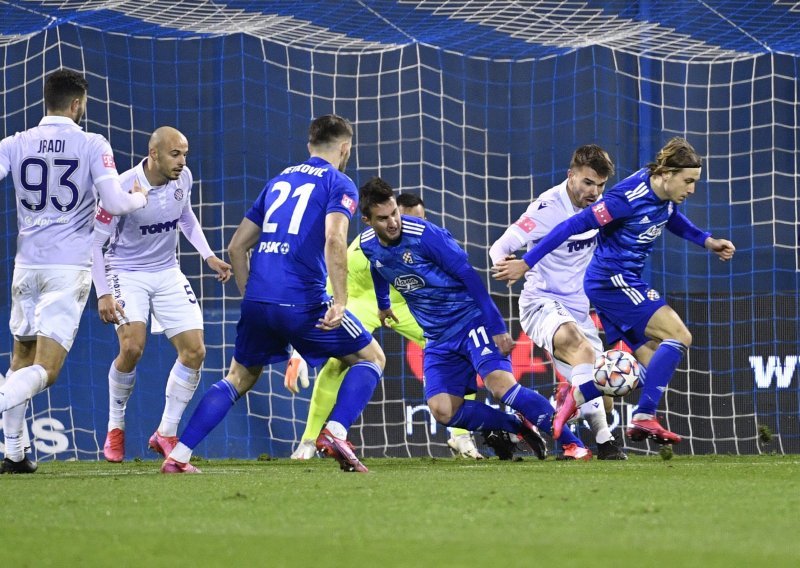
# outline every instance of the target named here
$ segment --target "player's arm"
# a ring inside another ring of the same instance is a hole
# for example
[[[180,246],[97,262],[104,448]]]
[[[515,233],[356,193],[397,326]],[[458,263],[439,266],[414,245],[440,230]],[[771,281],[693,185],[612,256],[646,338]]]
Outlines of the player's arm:
[[[725,261],[730,260],[735,252],[735,248],[732,242],[725,239],[716,239],[712,237],[710,232],[703,231],[697,227],[686,217],[675,208],[666,225],[667,229],[674,234],[697,245],[715,253],[721,260]]]
[[[98,301],[98,313],[102,323],[120,323],[119,317],[124,316],[124,309],[113,299],[106,277],[106,268],[103,248],[118,220],[104,209],[101,203],[98,207],[94,223],[92,249],[92,269],[91,274]]]
[[[348,297],[347,292],[347,232],[349,224],[349,217],[342,212],[332,211],[325,216],[325,243],[324,252],[327,270],[333,293],[333,302],[317,326],[321,329],[326,330],[334,329],[340,325],[343,317]]]
[[[192,245],[200,254],[211,270],[217,273],[217,280],[224,283],[230,279],[231,275],[231,265],[220,259],[213,253],[203,232],[200,223],[190,205],[187,203],[184,208],[179,219],[179,225],[183,233]]]
[[[256,224],[246,217],[241,222],[228,245],[228,252],[231,263],[233,274],[237,287],[242,295],[244,295],[245,290],[250,271],[248,253],[251,248],[257,243],[261,233],[261,226]]]
[[[508,261],[516,259],[514,252],[520,249],[528,243],[536,241],[547,233],[543,231],[545,224],[536,221],[530,214],[530,208],[513,224],[509,226],[505,232],[491,247],[489,253],[493,265],[497,265],[500,261]],[[515,283],[517,279],[508,280],[509,287]]]
[[[382,326],[390,327],[386,319],[391,319],[399,324],[399,320],[391,308],[389,284],[380,274],[376,268],[370,264],[370,273],[372,278],[378,309],[378,316]]]

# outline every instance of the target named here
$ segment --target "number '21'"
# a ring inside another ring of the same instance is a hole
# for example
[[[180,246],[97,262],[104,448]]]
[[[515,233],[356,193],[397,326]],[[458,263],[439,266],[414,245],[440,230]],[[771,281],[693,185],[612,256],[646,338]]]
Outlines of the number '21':
[[[53,166],[64,168],[59,179],[59,187],[68,189],[70,194],[69,201],[65,203],[60,200],[58,195],[51,195],[48,201],[48,179],[49,167],[46,160],[36,157],[28,157],[20,164],[20,183],[25,190],[31,192],[37,192],[42,194],[37,203],[33,203],[24,198],[20,199],[20,205],[33,212],[42,211],[50,202],[60,213],[70,212],[76,205],[79,197],[79,189],[70,178],[71,174],[77,169],[80,161],[73,159],[53,159]],[[32,180],[31,175],[37,168],[40,174]]]
[[[287,181],[278,181],[272,186],[272,191],[280,191],[279,195],[266,212],[262,226],[263,233],[273,233],[277,231],[278,227],[278,223],[269,221],[271,216],[289,197],[291,192],[291,197],[299,197],[295,205],[291,218],[287,232],[290,234],[298,234],[302,218],[308,204],[311,193],[315,186],[313,183],[306,183],[296,188],[292,194],[292,186]]]

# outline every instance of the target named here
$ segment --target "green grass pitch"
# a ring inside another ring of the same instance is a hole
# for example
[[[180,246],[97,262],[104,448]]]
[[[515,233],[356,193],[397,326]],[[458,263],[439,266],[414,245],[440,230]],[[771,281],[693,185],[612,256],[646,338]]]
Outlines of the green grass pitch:
[[[344,474],[333,460],[199,461],[203,475],[159,475],[159,462],[44,462],[35,475],[0,476],[2,566],[227,566],[374,567],[415,566],[556,566],[699,566],[800,566],[800,456],[741,456],[676,457],[666,462],[657,456],[634,456],[627,462],[539,462],[531,458],[518,462],[412,459],[366,459],[370,474]]]

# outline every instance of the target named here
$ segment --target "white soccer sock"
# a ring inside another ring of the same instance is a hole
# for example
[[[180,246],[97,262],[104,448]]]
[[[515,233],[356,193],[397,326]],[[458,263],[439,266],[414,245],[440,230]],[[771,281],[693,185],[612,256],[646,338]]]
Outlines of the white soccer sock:
[[[198,386],[200,378],[200,370],[190,369],[177,360],[170,372],[165,391],[165,405],[158,431],[163,436],[177,436],[178,425],[186,408]]]
[[[28,402],[28,401],[15,407],[5,411],[2,415],[4,437],[5,449],[5,456],[15,462],[20,462],[25,456],[24,440],[25,418]],[[14,371],[8,370],[5,379],[0,379],[0,386],[5,383],[6,379],[11,377]]]
[[[328,421],[326,425],[326,429],[335,437],[344,440],[347,436],[347,430],[341,423],[334,421]]]
[[[581,405],[580,409],[582,417],[587,421],[595,437],[597,444],[601,444],[614,439],[614,438],[608,426],[605,410],[602,398],[598,398]]]
[[[0,389],[0,412],[4,412],[25,402],[46,388],[47,384],[47,372],[41,365],[33,365],[18,370],[13,373],[11,377],[7,378],[6,382]]]
[[[192,454],[192,450],[187,446],[183,443],[179,442],[168,456],[174,460],[183,463],[187,463],[190,461]]]
[[[108,376],[109,394],[109,412],[108,431],[118,428],[124,430],[125,428],[125,414],[127,403],[132,393],[136,380],[136,372],[135,367],[131,372],[125,373],[118,371],[113,361],[110,367]]]

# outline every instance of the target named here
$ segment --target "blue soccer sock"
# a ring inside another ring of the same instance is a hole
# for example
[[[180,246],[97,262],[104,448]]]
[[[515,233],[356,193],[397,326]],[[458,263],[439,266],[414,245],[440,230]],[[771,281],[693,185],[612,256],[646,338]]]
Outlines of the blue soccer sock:
[[[585,399],[582,404],[603,396],[603,394],[597,387],[593,379],[582,384],[578,385],[579,390]]]
[[[369,402],[382,374],[382,369],[377,365],[369,361],[362,361],[352,366],[345,375],[338,393],[336,403],[330,414],[329,421],[338,422],[347,430],[358,418]]]
[[[642,389],[638,405],[634,412],[638,414],[646,414],[655,416],[660,401],[664,394],[668,383],[686,351],[688,347],[673,339],[665,339],[661,343],[652,357],[647,367],[646,376],[646,382]]]
[[[189,448],[194,449],[222,420],[239,397],[238,393],[231,383],[224,379],[214,384],[205,394],[196,408],[180,438],[180,442]]]
[[[526,388],[518,383],[504,394],[501,400],[504,404],[518,411],[541,431],[550,434],[552,431],[552,418],[554,413],[554,409],[548,400],[536,391]]]
[[[472,400],[464,400],[463,403],[445,426],[451,427],[462,428],[469,431],[478,431],[501,430],[513,433],[519,432],[520,428],[520,421],[514,416],[494,408],[486,404]]]

